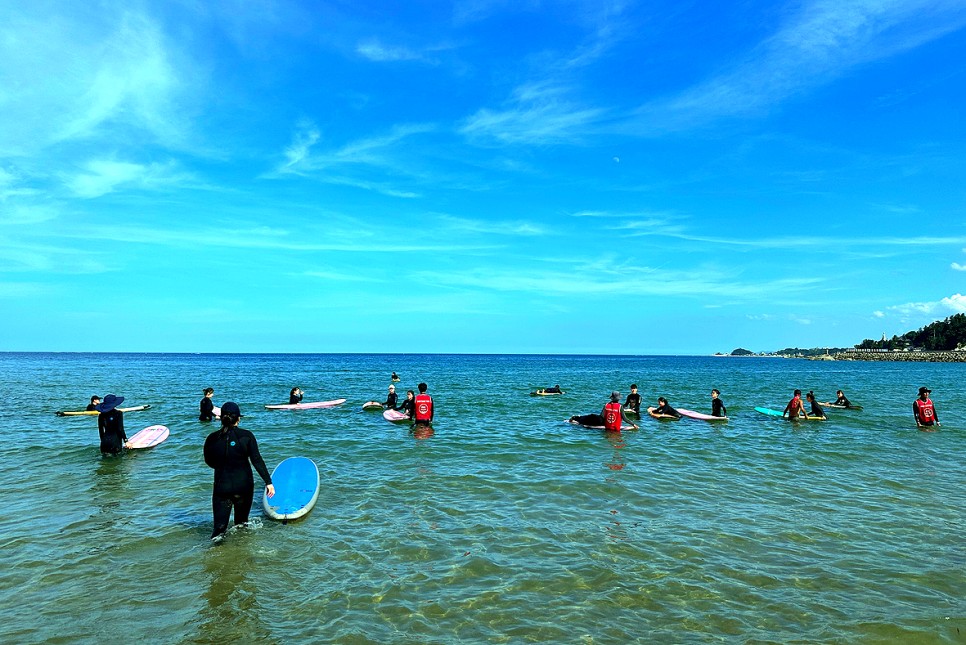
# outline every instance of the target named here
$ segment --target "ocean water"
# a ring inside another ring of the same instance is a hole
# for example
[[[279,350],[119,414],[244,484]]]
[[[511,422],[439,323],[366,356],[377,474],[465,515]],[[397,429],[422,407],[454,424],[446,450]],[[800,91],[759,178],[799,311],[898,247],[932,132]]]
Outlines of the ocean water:
[[[761,642],[966,643],[966,440],[964,364],[845,363],[756,358],[593,356],[0,354],[0,454],[8,472],[0,524],[0,643],[190,643]],[[309,456],[319,465],[323,486],[317,507],[304,519],[284,525],[263,517],[257,496],[250,528],[232,530],[222,544],[211,544],[211,471],[202,460],[203,440],[217,425],[197,422],[198,401],[205,386],[216,388],[215,402],[237,401],[270,469],[288,456]],[[642,420],[640,429],[614,436],[565,424],[570,415],[599,411],[613,388],[626,396],[630,382],[638,383],[647,406],[664,394],[673,405],[709,412],[711,387],[719,388],[730,415],[728,423]],[[151,410],[125,414],[127,433],[161,422],[171,429],[171,438],[156,448],[107,459],[98,452],[96,417],[56,418],[55,410],[83,409],[92,393],[125,395],[125,405],[152,404]],[[400,394],[425,380],[438,408],[434,435],[420,439],[360,407],[367,399],[383,400],[392,370],[401,375]],[[831,411],[825,423],[793,423],[756,414],[755,405],[783,408],[795,387],[829,400],[840,387],[863,411]],[[910,409],[920,385],[930,386],[943,426],[938,432],[917,432]],[[349,399],[337,409],[267,412],[262,405],[284,401],[295,384],[312,400]],[[529,397],[530,390],[558,383],[567,393],[558,397]]]

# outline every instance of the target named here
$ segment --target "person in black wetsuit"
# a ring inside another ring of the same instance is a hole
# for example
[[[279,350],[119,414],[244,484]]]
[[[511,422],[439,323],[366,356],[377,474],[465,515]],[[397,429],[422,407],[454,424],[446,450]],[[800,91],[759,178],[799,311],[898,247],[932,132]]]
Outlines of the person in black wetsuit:
[[[407,415],[411,419],[413,418],[415,410],[415,395],[413,390],[407,390],[407,398],[402,403],[399,409]]]
[[[723,417],[727,416],[727,411],[723,403],[720,399],[720,391],[716,389],[712,389],[711,393],[712,399],[712,416],[719,417]]]
[[[103,454],[116,455],[122,453],[122,448],[127,442],[123,421],[123,413],[116,408],[125,399],[109,393],[96,408],[98,412],[98,428],[100,440],[100,449]]]
[[[290,394],[289,404],[297,404],[301,402],[303,398],[304,393],[300,388],[296,386],[291,389]]]
[[[97,411],[98,404],[99,406],[101,402],[100,396],[95,395],[90,398],[90,404],[86,407],[86,411]]]
[[[853,407],[850,401],[844,394],[843,390],[837,390],[836,394],[838,398],[833,403],[833,405],[841,406],[847,408]]]
[[[677,410],[670,406],[666,398],[662,396],[658,398],[658,406],[655,408],[649,408],[649,413],[656,415],[664,415],[680,419],[681,415]]]
[[[827,418],[823,410],[820,405],[817,401],[814,394],[811,390],[806,396],[806,399],[811,405],[810,415],[823,419]]]
[[[627,397],[624,406],[625,409],[639,415],[642,399],[639,393],[637,384],[632,384],[630,387],[630,392]]]
[[[255,436],[249,431],[238,426],[241,415],[238,405],[233,402],[226,402],[221,407],[221,429],[210,434],[204,442],[204,458],[207,465],[214,469],[214,480],[212,496],[213,526],[212,540],[227,532],[229,520],[234,508],[234,525],[240,525],[247,523],[254,496],[254,480],[251,467],[255,467],[265,484],[267,497],[273,497],[275,492],[270,475],[260,454]]]
[[[200,402],[200,411],[199,420],[205,422],[209,422],[213,420],[214,413],[213,412],[214,406],[212,397],[213,397],[214,392],[213,388],[209,387],[203,390],[203,398]]]
[[[386,409],[398,410],[397,400],[397,396],[394,385],[389,385],[387,399],[382,405]]]

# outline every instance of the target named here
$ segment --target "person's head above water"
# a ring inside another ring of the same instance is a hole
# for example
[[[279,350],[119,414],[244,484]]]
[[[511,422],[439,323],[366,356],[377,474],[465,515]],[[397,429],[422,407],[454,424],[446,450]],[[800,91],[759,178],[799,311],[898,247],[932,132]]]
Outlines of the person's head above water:
[[[423,382],[420,382],[417,387],[420,393],[425,393],[427,390],[427,384]]]

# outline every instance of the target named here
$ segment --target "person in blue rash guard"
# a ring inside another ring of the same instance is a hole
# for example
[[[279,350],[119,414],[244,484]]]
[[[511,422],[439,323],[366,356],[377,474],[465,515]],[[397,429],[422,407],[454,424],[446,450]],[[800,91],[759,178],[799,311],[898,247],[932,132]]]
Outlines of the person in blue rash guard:
[[[242,525],[247,523],[254,496],[254,481],[252,470],[253,465],[265,483],[267,497],[273,497],[275,492],[270,475],[260,454],[255,436],[249,431],[238,426],[241,415],[238,405],[233,402],[226,402],[221,407],[221,429],[208,435],[204,445],[204,458],[207,465],[214,469],[214,478],[212,502],[214,525],[212,539],[218,538],[227,531],[230,517],[234,508],[234,525]]]

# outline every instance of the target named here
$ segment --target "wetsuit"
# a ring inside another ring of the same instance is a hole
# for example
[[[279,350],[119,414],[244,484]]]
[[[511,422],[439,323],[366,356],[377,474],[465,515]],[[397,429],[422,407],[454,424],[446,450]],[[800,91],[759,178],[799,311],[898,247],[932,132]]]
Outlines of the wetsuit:
[[[841,397],[837,398],[833,405],[842,406],[846,408],[851,408],[852,404],[844,395]]]
[[[571,421],[578,423],[579,425],[593,427],[604,427],[605,423],[603,416],[596,414],[588,414],[586,415],[582,415],[571,417]]]
[[[397,392],[390,392],[387,397],[387,401],[382,405],[388,409],[397,410]]]
[[[213,417],[213,411],[214,405],[212,399],[206,396],[200,402],[200,412],[199,421],[212,421]]]
[[[931,399],[920,399],[914,400],[913,407],[914,417],[919,425],[927,426],[931,426],[939,422],[937,413]]]
[[[86,411],[96,411],[98,406],[92,403],[86,407]]]
[[[677,418],[681,418],[681,414],[667,403],[665,403],[654,409],[654,414],[661,415],[666,415],[671,416]]]
[[[550,387],[544,388],[543,392],[549,394],[554,394],[561,393],[560,387],[554,386]]]
[[[414,414],[414,399],[406,398],[402,403],[399,409],[406,414],[409,418],[413,418]]]
[[[292,394],[290,394],[290,397],[289,404],[297,404],[301,402],[303,397],[302,393],[298,395]]]
[[[810,414],[813,416],[822,417],[826,417],[824,411],[818,403],[818,402],[813,400],[809,403],[811,403],[811,410]]]
[[[624,407],[634,412],[635,413],[639,414],[642,398],[639,393],[629,393],[624,404]]]
[[[212,497],[212,504],[214,521],[213,538],[227,531],[230,516],[234,508],[234,523],[237,525],[247,523],[254,496],[254,480],[251,468],[253,465],[267,486],[272,483],[271,477],[259,452],[255,436],[249,431],[239,427],[223,428],[207,436],[204,446],[204,458],[207,465],[214,469],[214,481]]]
[[[102,453],[109,454],[120,454],[123,446],[127,439],[124,429],[123,418],[123,413],[116,408],[111,411],[102,412],[98,416],[98,428],[100,440],[100,449]]]
[[[721,417],[727,416],[727,411],[722,401],[715,397],[712,401],[712,416]]]

